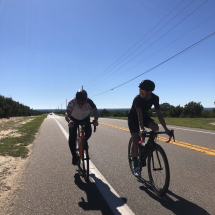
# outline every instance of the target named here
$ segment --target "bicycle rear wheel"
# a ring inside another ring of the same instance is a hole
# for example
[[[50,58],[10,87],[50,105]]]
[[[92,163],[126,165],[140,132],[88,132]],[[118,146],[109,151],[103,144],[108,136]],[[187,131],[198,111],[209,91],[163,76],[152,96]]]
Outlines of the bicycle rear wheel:
[[[82,162],[83,172],[83,176],[86,182],[90,181],[89,180],[89,158],[88,149],[88,145],[86,139],[83,139],[83,143],[82,158],[83,159]]]
[[[128,158],[130,169],[133,175],[134,175],[134,167],[133,163],[132,148],[132,143],[133,145],[132,136],[129,141],[128,148]],[[138,157],[137,155],[138,164],[140,172],[141,173],[142,168],[141,159],[139,147],[138,145]]]
[[[170,173],[168,161],[165,153],[161,146],[157,144],[156,143],[150,151],[148,159],[148,172],[151,185],[155,193],[160,196],[165,194],[167,191],[169,186],[170,180]]]

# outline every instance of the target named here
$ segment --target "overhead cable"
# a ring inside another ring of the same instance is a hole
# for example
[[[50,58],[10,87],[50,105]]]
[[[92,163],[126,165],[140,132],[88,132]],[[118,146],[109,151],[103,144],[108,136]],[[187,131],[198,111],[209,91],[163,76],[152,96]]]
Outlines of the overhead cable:
[[[169,21],[158,30],[150,37],[144,42],[140,45],[133,51],[127,56],[118,63],[106,73],[106,74],[108,73],[124,61],[135,52],[141,47],[154,36],[166,26],[172,21],[180,14],[189,6],[196,0],[192,0],[191,2],[178,13]],[[121,67],[112,73],[108,76],[103,79],[103,80],[107,78],[116,72],[125,65],[127,64],[127,63],[125,64]],[[134,59],[135,58],[137,57],[135,57],[131,59],[128,63]],[[95,83],[93,83],[93,86],[95,86]],[[97,80],[101,78],[103,77],[98,78]],[[144,52],[146,50],[145,48]],[[208,0],[205,2],[206,3]],[[141,54],[143,51],[140,53]],[[136,55],[137,56],[140,54]]]
[[[178,53],[171,57],[159,64],[146,71],[135,77],[117,86],[113,88],[98,94],[93,96],[90,97],[93,97],[98,96],[113,90],[122,86],[128,83],[145,74],[155,69],[165,63],[182,54],[198,45],[211,37],[215,35],[215,32],[214,32],[200,40],[187,48]]]
[[[170,45],[178,40],[192,31],[197,28],[201,25],[203,24],[212,18],[215,17],[215,15],[214,15],[210,17],[204,21],[193,28],[187,32],[176,39],[162,48],[157,51],[141,61],[125,71],[116,76],[112,79],[104,83],[102,83],[102,87],[103,86],[108,83],[112,81],[118,77],[132,69],[140,64],[144,61],[148,59],[156,54]]]
[[[113,63],[105,70],[95,78],[90,81],[89,82],[85,84],[85,86],[93,82],[98,79],[98,77],[102,75],[117,62],[124,56],[133,48],[143,39],[153,30],[167,17],[184,1],[185,0],[183,0],[176,6],[174,7],[176,8],[174,8],[160,21],[150,30],[140,39],[130,48],[119,58]],[[196,0],[192,0],[194,1]]]
[[[112,75],[116,72],[118,71],[129,63],[141,54],[150,47],[154,44],[159,40],[162,38],[176,27],[184,21],[195,12],[200,8],[207,2],[210,0],[207,0],[203,3],[189,14],[179,22],[175,25],[169,30],[160,37],[147,47],[136,55],[126,63],[124,64],[119,68],[113,72],[109,75],[104,78],[105,79],[100,80],[100,82],[106,79]],[[90,88],[94,87],[98,84],[94,84],[92,87],[88,87]]]

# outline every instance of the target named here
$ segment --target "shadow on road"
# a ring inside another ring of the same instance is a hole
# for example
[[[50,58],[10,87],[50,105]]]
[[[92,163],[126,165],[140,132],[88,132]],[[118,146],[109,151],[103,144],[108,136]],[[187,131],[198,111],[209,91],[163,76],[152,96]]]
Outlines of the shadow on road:
[[[93,174],[89,175],[94,179],[95,182],[88,181],[90,182],[86,183],[82,177],[80,172],[78,170],[78,174],[77,172],[74,177],[75,179],[75,184],[82,190],[86,193],[87,197],[86,201],[83,196],[82,198],[81,196],[81,202],[78,203],[80,207],[84,210],[89,210],[87,211],[94,210],[100,210],[104,215],[117,214],[121,214],[117,212],[117,207],[121,206],[127,202],[127,199],[123,198],[119,198],[113,194],[110,190],[110,188]],[[111,210],[111,209],[102,195],[98,189],[96,185],[98,183],[104,187],[104,189],[109,190],[109,193],[107,194],[112,200],[116,204],[117,204],[116,209]],[[116,203],[119,202],[123,204],[120,204],[122,205]],[[120,201],[117,200],[122,200]]]
[[[164,207],[173,212],[174,214],[179,215],[209,215],[209,213],[204,209],[194,203],[187,200],[181,197],[169,190],[166,195],[162,196],[161,197],[156,195],[151,187],[149,182],[143,179],[138,179],[139,181],[140,182],[144,184],[144,186],[140,186],[140,189],[147,193],[149,196],[157,201]],[[175,198],[177,200],[173,200],[171,197]]]

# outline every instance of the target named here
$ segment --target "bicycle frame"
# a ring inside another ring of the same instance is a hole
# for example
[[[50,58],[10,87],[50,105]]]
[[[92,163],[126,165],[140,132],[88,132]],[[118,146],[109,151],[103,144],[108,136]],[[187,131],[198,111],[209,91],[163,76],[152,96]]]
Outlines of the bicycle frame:
[[[144,141],[145,139],[145,137],[149,137],[149,138],[146,144],[145,143],[145,147],[146,145],[144,155],[142,155],[142,153],[140,149],[139,151],[141,152],[140,156],[141,160],[141,163],[146,162],[146,159],[150,150],[152,150],[155,143],[154,139],[154,135],[161,134],[166,134],[166,132],[159,132],[155,131],[152,131],[148,132],[144,132],[142,137],[141,140],[140,142],[139,140],[139,149],[140,147]],[[165,142],[169,143],[170,142],[172,137],[173,137],[174,141],[175,141],[173,130],[172,129],[171,134],[172,136],[169,136],[169,139]],[[158,170],[162,170],[161,165],[157,150],[156,151],[156,155],[157,155],[160,167],[160,169],[155,169]],[[153,167],[154,171],[155,170],[154,165],[154,159],[152,155]]]
[[[78,124],[78,128],[77,126],[78,130],[78,132],[77,139],[78,141],[78,138],[81,138],[79,152],[80,157],[83,162],[82,152],[81,154],[83,147],[83,140],[85,137],[85,133],[84,135],[85,131],[84,133],[85,124]],[[96,131],[96,127],[94,125],[94,133]],[[92,124],[93,124],[93,122],[89,123]],[[79,126],[81,126],[81,130],[80,127]]]
[[[143,167],[147,166],[146,165],[146,159],[148,160],[147,165],[149,180],[152,187],[156,194],[160,196],[165,194],[167,191],[169,186],[170,178],[170,173],[168,161],[167,157],[164,150],[163,149],[155,140],[155,135],[160,134],[165,134],[165,132],[160,132],[154,131],[146,132],[147,131],[143,132],[140,138],[141,140],[138,145],[138,154],[137,158],[139,170],[140,172],[140,176],[135,175],[134,172],[134,162],[132,154],[133,146],[133,142],[132,137],[130,138],[128,148],[128,155],[129,165],[132,173],[137,177],[141,177],[142,166]],[[169,132],[170,137],[168,141],[165,142],[170,142],[172,136],[173,137],[175,141],[174,135],[174,131],[173,130]],[[147,142],[144,147],[142,144],[144,142],[146,136],[147,137],[149,138]]]
[[[83,144],[83,140],[85,137],[84,133],[84,129],[85,125],[79,125],[81,126],[81,130],[78,125],[78,132],[77,139],[80,138],[81,138],[80,144],[79,153],[80,156],[82,161],[83,161],[82,153],[80,152],[82,152]]]

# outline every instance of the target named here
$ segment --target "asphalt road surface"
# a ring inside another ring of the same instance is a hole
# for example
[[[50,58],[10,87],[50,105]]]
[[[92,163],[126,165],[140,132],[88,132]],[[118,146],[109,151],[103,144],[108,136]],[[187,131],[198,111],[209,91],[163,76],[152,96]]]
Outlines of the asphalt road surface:
[[[177,126],[167,126],[175,131],[176,145],[162,141],[158,141],[165,151],[168,158],[170,169],[170,183],[169,190],[165,196],[159,197],[154,193],[150,185],[146,166],[143,170],[141,179],[134,177],[131,173],[128,162],[128,142],[130,138],[130,134],[127,130],[127,120],[104,119],[100,118],[96,133],[93,133],[89,141],[89,150],[91,165],[90,182],[86,183],[83,178],[77,166],[71,164],[72,159],[67,141],[68,135],[68,127],[64,118],[54,115],[50,115],[44,121],[39,130],[36,142],[26,170],[26,174],[24,185],[20,192],[14,207],[12,214],[151,214],[163,214],[167,215],[174,214],[180,215],[189,214],[197,215],[210,214],[215,214],[215,132],[207,130],[185,128]]]

